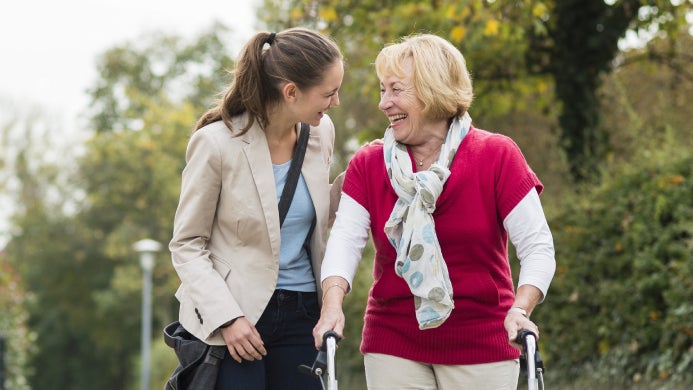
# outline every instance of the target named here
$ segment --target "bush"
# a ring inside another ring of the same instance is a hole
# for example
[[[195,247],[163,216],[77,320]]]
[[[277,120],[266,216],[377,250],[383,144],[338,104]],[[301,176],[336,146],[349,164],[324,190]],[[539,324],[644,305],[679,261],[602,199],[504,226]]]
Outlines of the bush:
[[[568,381],[589,375],[598,382],[630,387],[642,381],[663,380],[672,383],[693,380],[693,176],[693,157],[688,153],[677,159],[607,178],[597,188],[584,192],[580,200],[564,205],[564,212],[551,222],[556,247],[557,269],[547,300],[536,312],[534,319],[542,328],[541,350],[547,365],[547,374]]]

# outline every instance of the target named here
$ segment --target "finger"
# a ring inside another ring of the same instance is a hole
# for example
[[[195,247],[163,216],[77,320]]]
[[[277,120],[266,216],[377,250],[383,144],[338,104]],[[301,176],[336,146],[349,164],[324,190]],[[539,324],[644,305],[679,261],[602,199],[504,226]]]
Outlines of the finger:
[[[253,356],[254,348],[248,342],[244,341],[243,343],[235,344],[234,348],[241,360],[252,361],[257,359]]]
[[[229,345],[227,348],[231,356],[236,362],[241,363],[242,363],[242,359],[233,346]]]
[[[249,339],[250,344],[251,343],[254,350],[256,351],[261,355],[260,358],[267,355],[267,352],[265,346],[264,348],[264,343],[258,331],[254,328],[253,329],[252,335]]]
[[[313,334],[315,346],[318,351],[321,347],[323,342],[323,338],[322,336],[325,332],[329,330],[330,329],[323,324],[325,323],[321,321],[314,327],[313,332]]]
[[[323,343],[323,337],[325,333],[332,330],[336,332],[340,338],[344,336],[342,334],[344,326],[339,324],[339,322],[331,319],[327,320],[324,319],[319,321],[317,325],[314,327],[313,334],[315,342],[316,349],[320,349]]]
[[[522,346],[515,341],[513,340],[515,339],[510,339],[509,342],[510,345],[515,348],[521,351],[522,351]]]
[[[260,337],[261,336],[255,337],[254,337],[247,341],[250,343],[250,347],[252,348],[253,356],[255,356],[258,360],[267,355],[267,349],[265,349],[265,344]]]
[[[344,337],[343,333],[345,324],[343,322],[339,321],[338,321],[333,328],[334,331],[338,334],[340,338],[342,338]]]
[[[245,340],[242,346],[245,353],[241,355],[247,360],[261,360],[263,355],[260,353],[253,343],[250,342],[250,340]]]

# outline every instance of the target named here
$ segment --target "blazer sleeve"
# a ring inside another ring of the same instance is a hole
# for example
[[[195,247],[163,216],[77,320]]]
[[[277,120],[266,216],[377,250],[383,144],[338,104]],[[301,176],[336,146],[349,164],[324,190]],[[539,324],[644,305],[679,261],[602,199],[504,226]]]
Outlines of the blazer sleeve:
[[[211,335],[220,325],[229,320],[243,315],[241,308],[230,292],[222,276],[215,268],[207,245],[211,234],[221,189],[222,175],[222,153],[213,132],[208,132],[203,128],[194,133],[188,145],[186,153],[186,166],[183,171],[179,204],[175,215],[173,237],[169,244],[173,265],[181,281],[181,288],[191,300],[204,332]],[[205,320],[203,323],[200,313],[204,313]]]

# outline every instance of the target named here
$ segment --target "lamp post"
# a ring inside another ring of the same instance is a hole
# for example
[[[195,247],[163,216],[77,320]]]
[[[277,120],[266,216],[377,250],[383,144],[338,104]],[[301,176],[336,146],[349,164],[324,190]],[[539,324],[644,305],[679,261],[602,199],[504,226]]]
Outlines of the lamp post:
[[[161,250],[161,244],[151,239],[143,239],[135,243],[133,247],[136,252],[140,254],[140,263],[143,273],[142,306],[141,341],[141,390],[149,390],[151,344],[151,322],[152,312],[151,308],[152,282],[152,271],[154,264],[154,254]]]

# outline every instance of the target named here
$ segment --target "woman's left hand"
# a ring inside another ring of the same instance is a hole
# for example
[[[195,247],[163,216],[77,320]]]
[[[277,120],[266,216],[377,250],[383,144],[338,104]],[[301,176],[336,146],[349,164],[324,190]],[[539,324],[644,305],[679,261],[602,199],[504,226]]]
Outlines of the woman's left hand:
[[[536,336],[537,340],[539,339],[539,330],[538,326],[525,316],[519,312],[510,310],[506,315],[504,325],[507,332],[510,345],[521,350],[521,345],[514,341],[517,337],[519,330],[526,329],[533,332]]]

